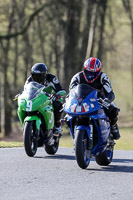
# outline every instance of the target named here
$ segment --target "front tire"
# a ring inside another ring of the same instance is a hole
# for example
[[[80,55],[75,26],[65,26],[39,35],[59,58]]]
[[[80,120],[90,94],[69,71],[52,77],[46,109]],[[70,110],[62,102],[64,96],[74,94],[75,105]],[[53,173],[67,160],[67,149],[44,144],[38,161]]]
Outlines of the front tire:
[[[28,121],[25,123],[24,132],[24,137],[23,135],[24,139],[24,146],[26,154],[30,157],[32,157],[36,154],[37,150],[38,143],[37,140],[36,135],[36,131],[37,131],[35,126],[33,126],[33,121]]]
[[[80,168],[84,169],[87,168],[90,162],[90,155],[91,151],[89,149],[88,151],[88,146],[89,140],[87,134],[85,130],[78,130],[76,131],[75,142],[75,153],[77,162]]]

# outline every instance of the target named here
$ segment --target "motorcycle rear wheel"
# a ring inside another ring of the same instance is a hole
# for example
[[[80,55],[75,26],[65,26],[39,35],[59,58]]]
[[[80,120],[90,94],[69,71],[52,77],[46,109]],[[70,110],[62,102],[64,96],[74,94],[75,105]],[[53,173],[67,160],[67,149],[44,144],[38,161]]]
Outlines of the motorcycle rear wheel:
[[[113,154],[113,149],[111,150],[106,150],[100,154],[95,157],[96,163],[102,166],[106,166],[110,164],[112,162]]]
[[[89,140],[87,136],[87,133],[83,130],[78,130],[76,131],[75,142],[75,153],[77,162],[80,168],[84,169],[87,168],[90,162],[91,156],[90,157],[91,152],[92,151],[88,150],[88,141],[89,143],[88,139]]]
[[[55,141],[53,145],[47,145],[46,143],[45,148],[46,153],[50,155],[54,155],[57,151],[59,146],[59,138],[57,137],[53,137],[53,138]]]
[[[37,140],[35,133],[37,130],[36,130],[34,126],[33,128],[33,122],[31,121],[27,121],[25,124],[23,136],[24,138],[24,146],[26,154],[30,157],[32,157],[36,154],[37,150],[38,143]]]

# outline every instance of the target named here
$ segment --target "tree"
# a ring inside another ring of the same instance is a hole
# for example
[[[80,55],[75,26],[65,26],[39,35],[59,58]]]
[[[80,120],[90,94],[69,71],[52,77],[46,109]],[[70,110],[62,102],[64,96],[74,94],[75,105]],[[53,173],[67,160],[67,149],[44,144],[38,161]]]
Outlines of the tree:
[[[131,64],[131,68],[132,82],[132,97],[133,95],[133,13],[132,15],[133,11],[132,8],[132,4],[130,0],[122,0],[123,4],[123,5],[128,16],[130,20],[131,26],[131,35],[132,47],[132,51]]]
[[[9,0],[1,3],[0,12],[1,16],[0,23],[1,27],[0,34],[0,62],[1,84],[1,94],[3,102],[1,108],[3,108],[2,114],[2,118],[4,118],[2,131],[4,129],[6,135],[10,134],[12,122],[15,119],[11,116],[15,116],[14,107],[12,100],[15,94],[22,91],[25,80],[30,73],[30,69],[33,64],[37,62],[45,62],[48,67],[49,72],[57,75],[63,87],[68,91],[71,78],[76,73],[82,70],[82,67],[85,59],[91,56],[99,57],[104,62],[108,62],[113,70],[112,57],[115,53],[117,42],[114,41],[115,37],[114,31],[118,30],[114,18],[114,13],[111,12],[111,16],[109,19],[109,11],[114,7],[114,2],[103,0],[72,0],[74,1],[66,0],[30,0],[28,1]],[[132,25],[131,0],[123,0],[124,4]],[[115,1],[115,6],[122,6],[122,2],[119,0],[118,5]],[[109,23],[113,18],[114,28]],[[110,56],[111,60],[111,64],[109,63],[108,58],[104,58]]]
[[[10,9],[8,19],[7,33],[2,35],[0,35],[0,42],[2,55],[1,58],[1,62],[3,77],[3,85],[2,89],[3,97],[3,110],[2,117],[3,115],[2,126],[2,130],[4,134],[8,136],[11,133],[12,129],[12,112],[13,106],[12,101],[14,93],[12,89],[12,84],[8,76],[9,72],[10,61],[10,57],[9,55],[11,46],[11,39],[15,39],[15,47],[16,53],[14,59],[14,86],[18,85],[17,84],[17,75],[18,51],[18,36],[23,35],[24,37],[24,41],[26,41],[26,50],[28,49],[28,51],[25,58],[25,67],[29,66],[28,65],[27,61],[28,63],[29,55],[29,49],[31,49],[32,48],[27,49],[28,38],[26,35],[26,33],[35,17],[36,16],[45,8],[43,7],[47,7],[47,3],[46,2],[33,12],[29,17],[26,24],[22,25],[21,20],[23,21],[24,16],[24,14],[22,19],[21,18],[24,13],[24,7],[25,9],[24,5],[20,13],[18,7],[16,0],[12,0],[10,4]],[[20,24],[20,30],[18,30],[18,28],[15,29],[16,23]],[[17,12],[18,20],[16,17],[16,11]],[[26,0],[22,3],[26,4]],[[14,33],[13,34],[13,30],[16,30]]]

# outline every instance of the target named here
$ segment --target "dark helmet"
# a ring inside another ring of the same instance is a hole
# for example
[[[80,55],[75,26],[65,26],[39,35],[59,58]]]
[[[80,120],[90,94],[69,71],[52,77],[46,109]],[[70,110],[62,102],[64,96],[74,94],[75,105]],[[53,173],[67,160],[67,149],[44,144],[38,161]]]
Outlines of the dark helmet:
[[[46,75],[48,70],[46,64],[42,63],[36,63],[36,64],[32,66],[31,70],[31,74],[32,80],[39,83],[43,83],[46,79]]]
[[[102,67],[101,61],[97,58],[91,57],[85,61],[84,64],[84,68],[83,73],[85,78],[88,83],[92,83],[93,82],[98,78],[101,73],[101,65]]]

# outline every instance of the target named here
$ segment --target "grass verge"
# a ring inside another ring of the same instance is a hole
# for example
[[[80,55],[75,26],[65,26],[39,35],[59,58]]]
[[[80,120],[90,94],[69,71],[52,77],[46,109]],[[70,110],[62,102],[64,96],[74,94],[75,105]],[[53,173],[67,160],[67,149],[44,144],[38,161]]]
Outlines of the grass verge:
[[[121,137],[118,141],[116,139],[115,143],[116,141],[115,149],[120,150],[133,150],[133,127],[129,128],[124,128],[120,129],[120,133]]]
[[[0,141],[0,148],[8,148],[19,147],[23,147],[23,145],[24,147],[23,142],[10,142],[4,141]]]
[[[124,128],[120,129],[120,133],[121,137],[118,141],[116,139],[115,144],[116,142],[115,149],[118,150],[133,150],[133,127],[131,128]],[[73,141],[70,135],[64,134],[61,138],[60,143],[60,147],[73,147]],[[23,142],[12,142],[0,141],[0,148],[5,148],[9,147],[7,148],[14,147],[23,147]]]

